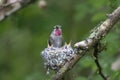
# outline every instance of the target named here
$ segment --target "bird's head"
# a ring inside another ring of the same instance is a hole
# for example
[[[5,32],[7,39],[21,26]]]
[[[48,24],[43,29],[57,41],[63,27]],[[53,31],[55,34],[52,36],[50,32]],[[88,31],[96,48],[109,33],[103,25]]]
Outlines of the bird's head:
[[[55,25],[54,27],[54,31],[53,31],[56,36],[61,36],[62,34],[62,30],[60,25]]]

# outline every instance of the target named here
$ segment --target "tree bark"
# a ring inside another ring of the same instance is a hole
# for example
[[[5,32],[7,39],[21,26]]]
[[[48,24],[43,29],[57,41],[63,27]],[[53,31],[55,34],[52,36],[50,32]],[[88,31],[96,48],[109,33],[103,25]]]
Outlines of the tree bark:
[[[60,80],[64,75],[65,77],[65,73],[71,69],[85,54],[86,56],[86,52],[90,49],[94,47],[93,46],[106,36],[113,26],[117,23],[120,18],[120,7],[117,8],[117,9],[110,14],[106,15],[109,17],[102,23],[100,23],[102,24],[95,29],[93,31],[90,35],[91,36],[88,36],[85,40],[78,42],[74,45],[75,49],[74,47],[74,51],[76,54],[75,53],[74,57],[71,61],[66,63],[53,77],[52,80]]]
[[[6,17],[21,9],[31,3],[35,2],[37,0],[5,0],[7,1],[3,3],[1,0],[0,1],[1,1],[0,4],[0,21],[4,20]]]

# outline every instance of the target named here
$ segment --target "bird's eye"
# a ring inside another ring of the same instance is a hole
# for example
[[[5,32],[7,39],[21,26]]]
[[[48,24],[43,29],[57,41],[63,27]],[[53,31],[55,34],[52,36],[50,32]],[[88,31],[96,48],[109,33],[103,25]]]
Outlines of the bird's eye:
[[[61,25],[57,25],[58,28],[61,28]]]
[[[54,29],[60,29],[62,27],[60,25],[56,25],[55,24]]]

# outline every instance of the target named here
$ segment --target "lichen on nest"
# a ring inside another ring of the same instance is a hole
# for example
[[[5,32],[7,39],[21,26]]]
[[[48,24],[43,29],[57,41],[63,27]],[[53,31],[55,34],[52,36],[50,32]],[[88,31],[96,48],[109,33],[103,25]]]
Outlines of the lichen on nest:
[[[50,69],[55,70],[55,71],[60,69],[64,64],[72,59],[73,59],[74,52],[70,44],[67,45],[66,43],[63,47],[59,48],[51,46],[49,46],[42,51],[42,56],[44,60],[44,64],[47,69],[49,70]]]

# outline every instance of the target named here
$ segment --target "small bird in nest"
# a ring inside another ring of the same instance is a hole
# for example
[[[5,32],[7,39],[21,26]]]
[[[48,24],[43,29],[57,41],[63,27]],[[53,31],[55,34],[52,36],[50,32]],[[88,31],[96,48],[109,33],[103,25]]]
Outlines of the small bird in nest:
[[[49,46],[51,46],[59,48],[63,46],[63,41],[62,30],[60,25],[55,25],[53,30],[51,34],[50,35],[48,43]]]

